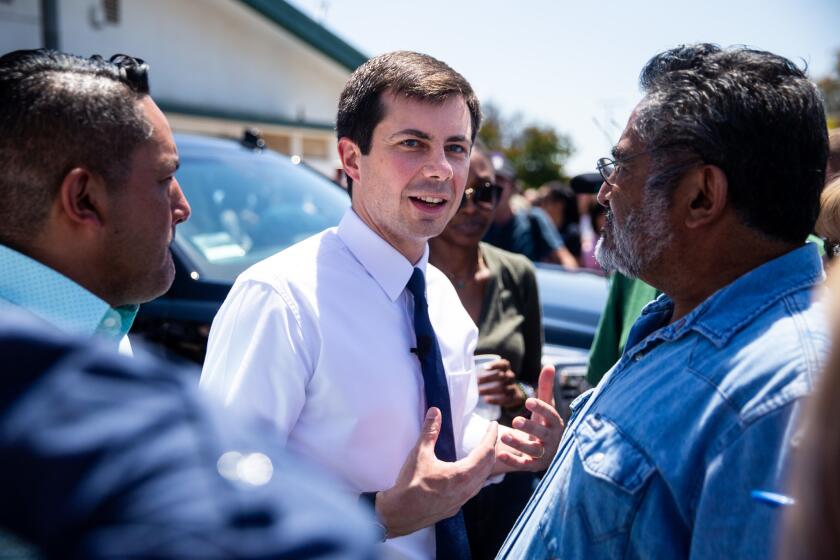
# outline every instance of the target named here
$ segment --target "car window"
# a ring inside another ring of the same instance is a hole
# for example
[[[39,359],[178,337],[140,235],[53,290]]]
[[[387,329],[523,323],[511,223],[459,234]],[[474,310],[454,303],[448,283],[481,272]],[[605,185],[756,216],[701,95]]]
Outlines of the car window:
[[[337,225],[350,202],[347,193],[316,172],[292,163],[283,157],[269,152],[251,152],[232,150],[228,153],[193,155],[183,152],[177,178],[192,208],[191,218],[177,228],[176,249],[185,253],[198,274],[209,280],[232,282],[241,271],[260,260],[329,227]]]

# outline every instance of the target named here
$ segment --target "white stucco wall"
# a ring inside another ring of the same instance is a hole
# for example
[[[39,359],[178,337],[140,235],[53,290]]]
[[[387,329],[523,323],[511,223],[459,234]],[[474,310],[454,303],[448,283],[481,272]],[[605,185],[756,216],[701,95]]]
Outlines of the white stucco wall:
[[[153,96],[158,100],[218,109],[243,111],[292,120],[329,123],[334,121],[338,96],[350,72],[236,0],[120,0],[120,23],[95,26],[96,12],[101,3],[97,0],[62,0],[59,13],[60,49],[83,55],[100,54],[107,56],[119,52],[143,58],[151,65],[151,86]]]
[[[331,177],[338,163],[336,156],[336,143],[333,131],[297,125],[297,121],[325,124],[334,123],[338,96],[351,72],[237,0],[119,0],[120,17],[117,24],[105,23],[101,0],[60,0],[58,4],[58,37],[60,50],[82,55],[125,53],[145,59],[151,66],[150,83],[153,97],[159,102],[189,106],[198,110],[235,112],[268,117],[268,122],[260,119],[232,120],[217,117],[168,113],[174,130],[238,137],[246,126],[256,126],[268,134],[281,135],[289,139],[289,155],[302,155],[307,162]],[[43,47],[40,0],[0,0],[0,53],[21,48]],[[326,158],[305,154],[303,148],[306,139],[324,141],[328,147]],[[284,124],[272,123],[271,118],[291,121]]]
[[[40,19],[40,0],[12,0],[8,2],[0,2],[0,54],[19,49],[25,49],[38,48],[42,46],[42,29]]]

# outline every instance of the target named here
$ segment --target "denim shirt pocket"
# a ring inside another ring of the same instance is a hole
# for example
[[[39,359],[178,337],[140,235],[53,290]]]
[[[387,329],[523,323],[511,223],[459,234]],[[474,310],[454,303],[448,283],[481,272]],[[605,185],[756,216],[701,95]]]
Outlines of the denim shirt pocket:
[[[573,503],[568,505],[575,507],[591,543],[604,543],[614,554],[620,551],[613,547],[622,547],[644,494],[644,488],[655,469],[645,455],[608,419],[599,414],[595,413],[587,416],[576,428],[577,451],[582,469],[579,491],[570,496]]]

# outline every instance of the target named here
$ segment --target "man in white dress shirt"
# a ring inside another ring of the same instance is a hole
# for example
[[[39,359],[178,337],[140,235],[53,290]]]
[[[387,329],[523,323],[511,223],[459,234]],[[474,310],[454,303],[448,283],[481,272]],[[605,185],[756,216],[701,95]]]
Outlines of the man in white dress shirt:
[[[353,494],[375,493],[375,510],[387,542],[383,552],[394,558],[427,558],[435,556],[435,522],[453,517],[492,475],[516,469],[545,470],[557,447],[563,424],[549,402],[554,371],[543,371],[539,399],[528,400],[532,419],[519,418],[512,429],[503,429],[471,413],[479,397],[472,365],[477,331],[448,279],[428,263],[427,239],[440,233],[459,207],[468,175],[470,151],[481,119],[478,101],[466,79],[443,63],[419,53],[397,52],[373,58],[353,73],[340,97],[337,125],[339,154],[352,191],[352,206],[339,224],[255,265],[240,276],[213,323],[201,384],[228,404],[255,412],[278,428],[290,449],[317,461],[338,475]],[[406,287],[416,267],[425,273],[429,315],[439,346],[448,387],[457,462],[438,461],[434,449],[441,427],[441,410],[427,407],[414,327],[414,298]]]

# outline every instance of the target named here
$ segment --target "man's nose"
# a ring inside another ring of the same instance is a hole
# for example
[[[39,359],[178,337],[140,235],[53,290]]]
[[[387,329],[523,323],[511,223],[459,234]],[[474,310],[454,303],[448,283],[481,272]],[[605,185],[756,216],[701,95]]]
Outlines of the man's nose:
[[[609,207],[609,201],[608,196],[611,192],[612,188],[605,180],[601,185],[596,197],[598,203],[605,207]]]
[[[179,224],[187,220],[192,212],[189,204],[178,183],[177,179],[173,179],[171,186],[172,211],[173,215],[173,225]]]
[[[441,149],[432,151],[423,169],[424,174],[427,178],[442,181],[450,180],[454,175],[452,166],[447,157],[446,151],[442,148]]]

